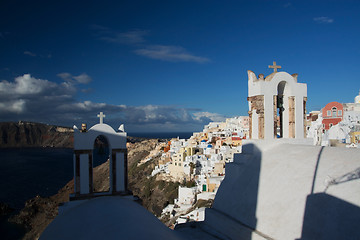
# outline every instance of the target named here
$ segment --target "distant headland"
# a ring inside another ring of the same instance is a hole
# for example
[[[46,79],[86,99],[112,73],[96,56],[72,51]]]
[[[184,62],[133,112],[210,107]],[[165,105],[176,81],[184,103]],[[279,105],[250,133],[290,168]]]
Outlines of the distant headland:
[[[72,128],[68,127],[52,125],[41,123],[22,121],[17,122],[0,122],[0,148],[11,148],[34,147],[43,147],[66,148],[73,148],[73,134],[74,130]],[[127,142],[131,142],[133,143],[141,141],[147,139],[147,137],[137,137],[127,136]],[[153,138],[150,135],[149,138]]]
[[[73,148],[73,129],[68,127],[64,127],[32,122],[18,121],[20,122],[0,122],[0,148],[28,147],[45,147],[68,148]]]

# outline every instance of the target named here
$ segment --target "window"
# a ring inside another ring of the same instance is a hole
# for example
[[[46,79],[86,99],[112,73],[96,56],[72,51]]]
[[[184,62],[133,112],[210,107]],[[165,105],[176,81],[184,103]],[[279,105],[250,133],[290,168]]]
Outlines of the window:
[[[181,163],[179,163],[179,166],[181,166]]]
[[[337,109],[338,108],[334,107],[332,109],[332,117],[337,117]]]
[[[327,112],[327,116],[331,116],[331,111],[329,109]]]
[[[331,122],[329,125],[329,127],[330,129],[333,125]]]
[[[338,116],[342,116],[342,110],[338,110]]]

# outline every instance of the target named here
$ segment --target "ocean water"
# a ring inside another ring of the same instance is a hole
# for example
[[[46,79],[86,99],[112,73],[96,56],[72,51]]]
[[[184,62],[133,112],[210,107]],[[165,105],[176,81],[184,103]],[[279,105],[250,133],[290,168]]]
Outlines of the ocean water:
[[[73,149],[47,148],[11,148],[9,149],[0,149],[0,190],[0,202],[4,202],[8,204],[13,208],[20,209],[24,206],[25,201],[38,195],[46,197],[54,194],[69,181],[73,178]]]
[[[10,207],[15,208],[14,214],[24,207],[25,201],[38,195],[47,197],[57,193],[59,189],[72,179],[73,175],[73,149],[41,148],[11,148],[9,149],[0,149],[0,202],[7,203]],[[26,231],[20,226],[7,222],[8,216],[0,216],[0,227],[1,239],[21,239]]]

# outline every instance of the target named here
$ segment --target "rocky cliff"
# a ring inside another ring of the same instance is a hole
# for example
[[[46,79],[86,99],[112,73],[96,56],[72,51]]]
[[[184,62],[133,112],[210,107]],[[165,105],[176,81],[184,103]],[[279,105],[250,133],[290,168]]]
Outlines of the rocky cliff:
[[[71,128],[31,122],[26,122],[21,121],[17,122],[0,122],[0,148],[32,147],[46,147],[69,148],[73,148],[73,134],[74,130]],[[133,143],[145,140],[145,138],[134,137],[128,136],[126,141]]]
[[[0,122],[0,148],[15,147],[52,147],[73,148],[73,129],[67,127],[63,127],[44,124],[39,123],[25,122],[20,121],[16,123],[14,122]]]
[[[154,166],[158,161],[157,157],[139,166],[138,163],[149,155],[150,152],[159,144],[159,140],[155,139],[150,139],[139,141],[139,139],[128,139],[129,188],[135,195],[139,196],[142,201],[143,206],[153,213],[158,216],[161,214],[161,210],[170,202],[177,197],[177,190],[179,183],[159,181],[152,177],[148,178]],[[25,225],[28,231],[23,239],[37,239],[49,223],[57,216],[58,210],[58,206],[69,200],[69,194],[73,192],[73,180],[68,183],[55,195],[45,198],[38,196],[27,201],[24,208],[16,215],[11,218],[10,221]],[[108,189],[109,185],[109,172],[108,161],[94,169],[94,186],[95,190],[99,191]]]

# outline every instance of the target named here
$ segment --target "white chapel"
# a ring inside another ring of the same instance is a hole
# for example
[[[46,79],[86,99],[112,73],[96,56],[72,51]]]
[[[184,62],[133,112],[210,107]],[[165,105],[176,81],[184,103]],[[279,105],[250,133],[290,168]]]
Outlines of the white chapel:
[[[272,139],[277,137],[286,138],[296,138],[300,139],[305,137],[306,130],[305,126],[307,91],[307,85],[304,83],[297,83],[298,74],[290,74],[286,72],[278,72],[277,69],[282,68],[274,63],[268,67],[275,71],[266,77],[261,73],[257,78],[254,72],[248,69],[248,87],[249,117],[249,133],[251,139]]]
[[[98,116],[100,118],[100,122],[87,130],[84,123],[80,131],[74,131],[74,194],[70,195],[70,200],[80,199],[102,195],[125,195],[128,193],[127,184],[127,159],[126,138],[127,134],[123,130],[123,124],[117,132],[110,126],[103,122],[104,115],[102,111]],[[109,170],[109,185],[110,187],[108,192],[94,192],[93,183],[93,157],[94,143],[99,136],[107,142],[109,157],[108,155],[110,169]]]

